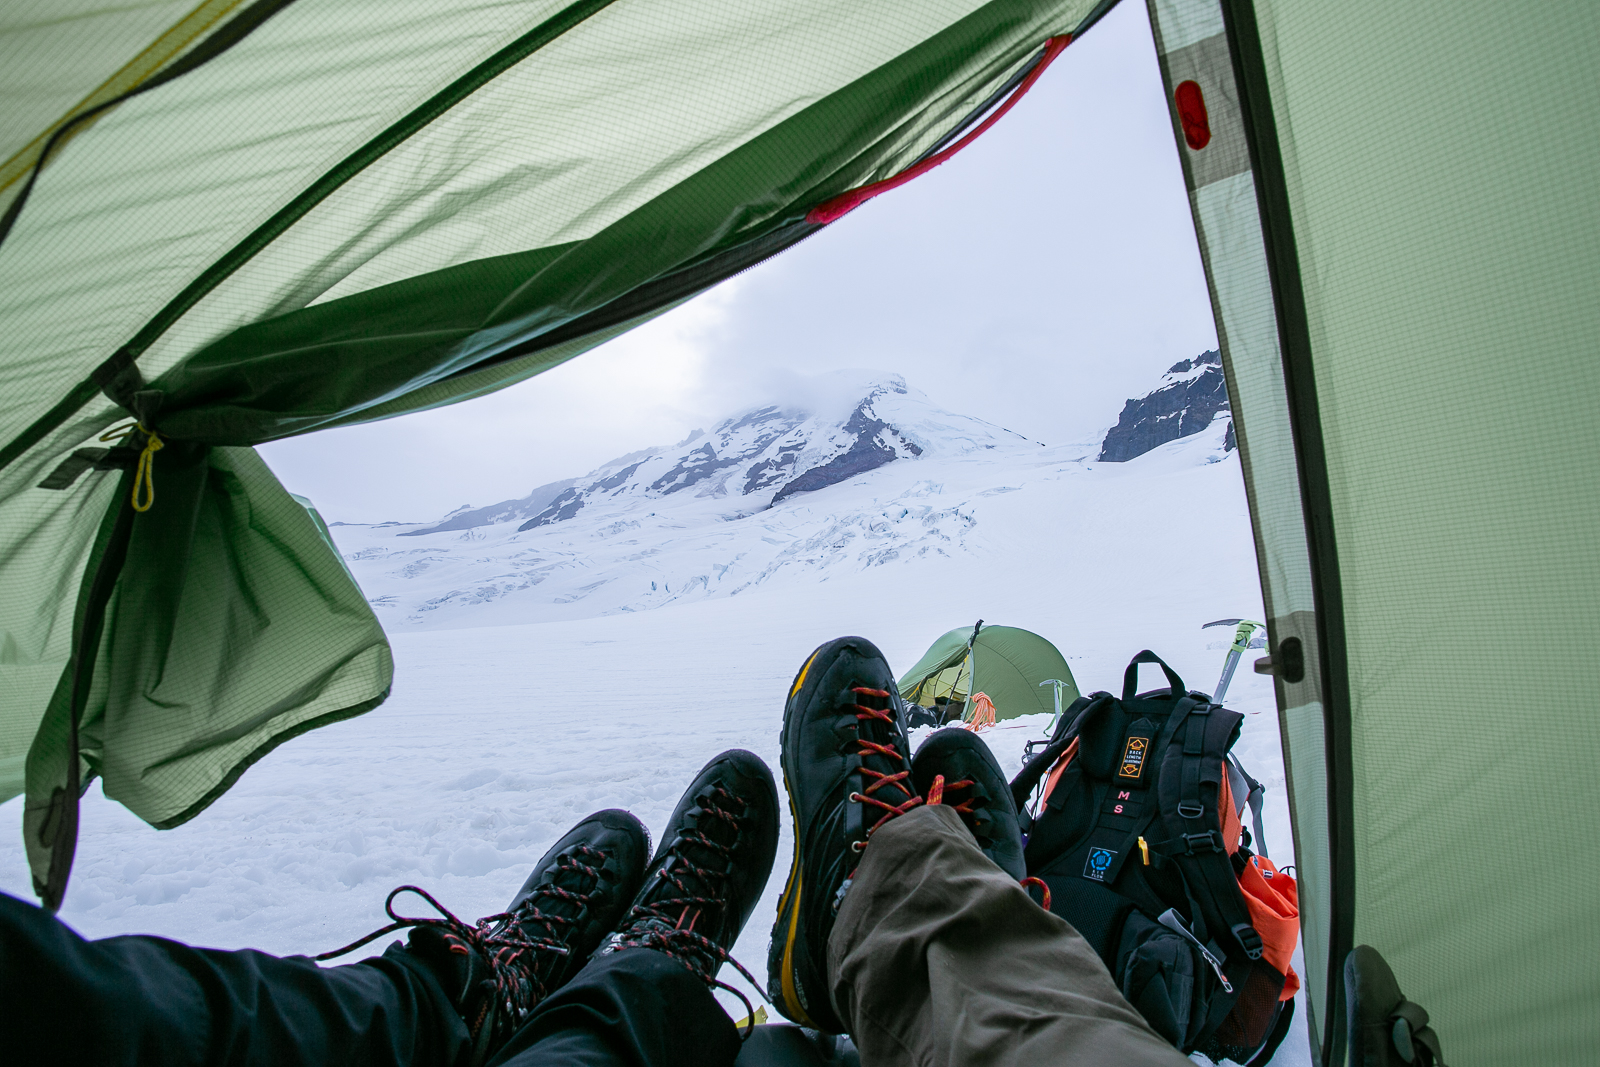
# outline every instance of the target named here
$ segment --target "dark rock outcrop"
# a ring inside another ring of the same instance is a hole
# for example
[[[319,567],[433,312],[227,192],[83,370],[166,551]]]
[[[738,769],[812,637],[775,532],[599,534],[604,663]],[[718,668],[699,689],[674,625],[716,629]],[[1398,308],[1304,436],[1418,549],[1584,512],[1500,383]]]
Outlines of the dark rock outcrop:
[[[823,464],[809,469],[783,486],[773,497],[771,505],[776,505],[786,498],[797,493],[818,490],[879,467],[898,458],[900,453],[887,442],[896,440],[913,455],[921,455],[921,448],[896,434],[887,424],[866,414],[863,406],[857,408],[843,428],[846,433],[854,434],[855,439],[848,449]]]
[[[459,510],[435,526],[402,532],[399,536],[411,536],[467,529],[524,518],[544,511],[556,497],[576,483],[577,479],[565,479],[538,487],[524,498],[504,501],[483,508]]]
[[[550,505],[534,517],[518,527],[518,532],[526,531],[534,528],[574,517],[584,505],[585,498],[577,488],[569,488],[554,499]]]
[[[1159,446],[1205,429],[1219,412],[1232,411],[1218,353],[1214,350],[1175,364],[1167,373],[1168,382],[1144,397],[1127,401],[1117,424],[1106,435],[1098,459],[1105,462],[1123,462],[1137,457]],[[1230,450],[1235,446],[1230,422],[1225,448]]]

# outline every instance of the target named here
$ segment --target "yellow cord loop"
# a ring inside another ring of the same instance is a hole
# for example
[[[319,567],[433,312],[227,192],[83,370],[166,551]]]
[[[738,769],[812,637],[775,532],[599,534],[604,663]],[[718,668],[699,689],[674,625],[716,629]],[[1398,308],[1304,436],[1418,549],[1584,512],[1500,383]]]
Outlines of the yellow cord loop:
[[[135,511],[142,513],[148,511],[153,504],[155,496],[152,467],[154,454],[164,447],[164,443],[156,432],[147,429],[140,423],[137,428],[148,435],[145,446],[138,459],[131,503]],[[141,490],[143,490],[144,502],[140,504]]]

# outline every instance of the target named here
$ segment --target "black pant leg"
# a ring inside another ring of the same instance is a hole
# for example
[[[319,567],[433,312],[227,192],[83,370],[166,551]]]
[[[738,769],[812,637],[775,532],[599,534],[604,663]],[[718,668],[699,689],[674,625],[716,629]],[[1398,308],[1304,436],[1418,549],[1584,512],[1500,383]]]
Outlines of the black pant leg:
[[[133,936],[87,941],[42,909],[0,893],[0,1012],[6,1019],[2,1041],[7,1064],[184,1065],[223,1065],[420,1067],[465,1062],[467,1032],[431,973],[396,947],[381,957],[346,966],[322,968],[305,957],[280,958],[252,950],[230,951],[199,949],[161,938]]]
[[[572,981],[539,1004],[526,1023],[490,1063],[490,1067],[732,1067],[741,1044],[735,1027],[702,980],[669,956],[649,949],[631,949],[594,958]]]

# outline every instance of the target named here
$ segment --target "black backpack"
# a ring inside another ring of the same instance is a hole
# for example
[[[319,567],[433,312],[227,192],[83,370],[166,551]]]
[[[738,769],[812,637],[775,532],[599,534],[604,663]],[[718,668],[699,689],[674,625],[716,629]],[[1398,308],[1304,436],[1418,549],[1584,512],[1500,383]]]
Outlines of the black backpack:
[[[1237,796],[1242,776],[1255,808],[1260,789],[1229,756],[1244,717],[1186,689],[1176,673],[1148,649],[1136,656],[1127,668],[1121,700],[1104,691],[1080,698],[1067,709],[1048,745],[1030,759],[1011,785],[1026,837],[1026,869],[1050,888],[1050,909],[1069,921],[1099,953],[1123,993],[1155,1030],[1181,1050],[1253,1066],[1267,1063],[1287,1031],[1294,1001],[1279,1001],[1287,977],[1263,959],[1263,942],[1253,925],[1236,876],[1251,856],[1248,831],[1234,856],[1223,838],[1219,804],[1224,776],[1234,775],[1229,790]],[[1157,663],[1165,673],[1171,689],[1134,695],[1139,663]],[[1043,778],[1049,791],[1035,817],[1028,814],[1028,801]]]

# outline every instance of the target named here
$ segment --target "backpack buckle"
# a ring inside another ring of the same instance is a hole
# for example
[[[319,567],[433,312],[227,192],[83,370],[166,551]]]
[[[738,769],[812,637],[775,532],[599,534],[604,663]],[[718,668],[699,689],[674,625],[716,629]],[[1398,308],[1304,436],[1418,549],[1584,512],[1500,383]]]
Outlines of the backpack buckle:
[[[1253,960],[1258,959],[1263,955],[1263,942],[1259,934],[1251,924],[1241,923],[1233,926],[1232,931],[1245,950],[1247,957]]]
[[[1194,854],[1201,851],[1214,852],[1221,852],[1226,850],[1220,832],[1215,830],[1211,830],[1204,833],[1182,835],[1188,854]]]
[[[1180,802],[1177,807],[1178,814],[1186,819],[1196,819],[1200,818],[1204,815],[1205,809],[1201,804],[1190,802]]]

